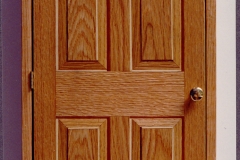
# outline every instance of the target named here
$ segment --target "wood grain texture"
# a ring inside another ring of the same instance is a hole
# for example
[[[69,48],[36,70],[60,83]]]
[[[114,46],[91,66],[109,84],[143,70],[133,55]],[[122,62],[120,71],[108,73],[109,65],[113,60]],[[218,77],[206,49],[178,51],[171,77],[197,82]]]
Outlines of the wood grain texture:
[[[129,38],[130,30],[130,13],[129,0],[113,0],[115,1],[110,1],[108,2],[109,14],[109,19],[108,24],[109,22],[109,28],[108,28],[110,32],[109,34],[108,41],[112,43],[109,44],[108,51],[108,61],[110,61],[108,66],[108,70],[113,71],[129,71],[130,69],[130,36]]]
[[[132,33],[132,69],[135,70],[181,70],[181,59],[182,55],[181,50],[181,1],[159,1],[155,0],[147,1],[132,0],[131,4],[132,10],[131,14],[132,24],[131,23]]]
[[[129,117],[110,117],[110,137],[111,135],[110,142],[110,160],[128,160],[129,158]]]
[[[68,130],[67,126],[62,122],[59,120],[57,120],[57,135],[58,133],[57,138],[57,160],[67,160],[68,158]]]
[[[197,160],[201,160],[206,159],[206,96],[206,85],[205,80],[206,82],[205,62],[205,14],[205,1],[199,0],[200,1],[195,1],[183,0],[184,8],[184,58],[185,82],[185,114],[184,121],[185,119],[184,130],[184,147],[185,145],[184,154],[184,160],[190,160],[194,159]],[[202,100],[198,102],[194,102],[190,100],[189,91],[195,87],[201,87],[204,91],[204,96]]]
[[[73,72],[63,72],[59,71],[57,74],[56,84],[57,82],[56,95],[56,106],[57,110],[56,115],[59,116],[89,116],[87,115],[96,116],[146,116],[182,116],[184,111],[183,91],[184,89],[183,76],[183,72],[171,73],[152,73],[132,72],[134,73],[126,72]]]
[[[89,1],[85,0],[81,0],[67,1],[62,0],[58,2],[58,60],[58,68],[62,70],[106,70],[107,66],[107,7],[106,0],[102,0],[98,1],[93,0]]]
[[[96,15],[97,17],[96,11],[97,7],[96,0],[68,0],[67,18],[68,26],[68,60],[97,60],[96,49],[97,19]]]
[[[142,53],[142,60],[173,60],[172,49],[172,17],[171,19],[172,15],[171,1],[157,0],[143,0],[139,3],[141,3],[141,27],[142,49],[141,47]]]
[[[138,159],[149,160],[147,159],[154,160],[162,159],[177,160],[181,160],[182,158],[182,119],[180,118],[134,118],[130,120],[131,124],[131,138],[132,142],[131,147],[132,147],[131,156],[132,160]]]
[[[107,155],[107,119],[97,119],[93,118],[91,119],[59,119],[57,120],[58,130],[58,142],[57,140],[58,148],[58,158],[59,160],[76,159],[87,159],[91,160],[100,159],[106,159]]]
[[[82,159],[97,160],[99,159],[98,154],[98,130],[96,129],[72,129],[68,130],[68,159],[71,160]]]
[[[142,150],[142,160],[156,160],[161,159],[168,160],[172,160],[172,137],[172,129],[152,129],[142,128],[141,132]]]
[[[34,40],[33,38],[34,46],[34,109],[34,160],[41,160],[45,159],[50,160],[56,160],[56,141],[55,112],[55,89],[56,88],[55,84],[56,54],[55,56],[56,45],[55,41],[56,31],[56,23],[55,19],[56,13],[55,0],[34,0],[33,6],[34,8]]]
[[[30,73],[32,70],[32,9],[32,1],[30,0],[22,0],[22,159],[27,160],[32,160],[32,129],[32,91],[30,87]]]
[[[206,72],[207,80],[207,132],[207,159],[210,160],[215,160],[216,158],[216,0],[207,0],[206,3],[206,27],[207,25],[206,32],[206,62],[207,68]]]

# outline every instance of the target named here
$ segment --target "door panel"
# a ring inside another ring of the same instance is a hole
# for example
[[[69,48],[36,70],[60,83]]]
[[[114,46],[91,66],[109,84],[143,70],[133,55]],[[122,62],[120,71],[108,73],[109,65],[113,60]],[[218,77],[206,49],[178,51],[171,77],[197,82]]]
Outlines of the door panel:
[[[176,118],[172,119],[168,118],[151,118],[147,119],[143,118],[134,118],[130,120],[131,124],[131,144],[130,142],[131,147],[132,159],[135,160],[141,159],[142,160],[147,160],[151,159],[156,160],[162,159],[167,160],[178,159],[178,160],[182,158],[182,118]]]
[[[184,76],[183,72],[171,73],[158,73],[136,72],[88,72],[70,71],[66,72],[58,71],[56,74],[56,116],[87,116],[85,115],[93,116],[184,116]]]
[[[58,133],[58,141],[57,139],[58,145],[57,154],[59,160],[65,160],[70,159],[74,160],[79,159],[87,159],[91,160],[106,159],[107,155],[107,120],[105,119],[58,119],[57,121]]]
[[[195,159],[204,160],[206,155],[206,130],[205,97],[199,102],[192,102],[189,97],[189,93],[192,88],[198,86],[205,89],[205,2],[201,0],[190,1],[146,0],[41,0],[34,0],[34,62],[35,84],[34,98],[34,151],[36,159],[109,159],[113,160],[180,159],[190,160]]]
[[[132,32],[131,36],[132,42],[132,56],[133,70],[181,70],[182,57],[181,42],[182,39],[181,34],[181,17],[182,13],[180,0],[171,1],[161,0],[131,0],[131,26]]]
[[[57,24],[58,32],[57,36],[58,50],[58,57],[59,69],[63,69],[66,70],[70,69],[91,70],[106,70],[107,66],[107,7],[106,0],[60,0],[56,2],[57,7]]]

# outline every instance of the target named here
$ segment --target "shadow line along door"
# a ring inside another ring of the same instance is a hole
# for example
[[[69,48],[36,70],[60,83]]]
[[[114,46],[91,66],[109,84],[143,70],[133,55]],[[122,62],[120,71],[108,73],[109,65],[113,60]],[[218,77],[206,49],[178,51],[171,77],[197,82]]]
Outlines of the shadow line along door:
[[[200,87],[205,91],[205,0],[199,0],[190,1],[186,0],[34,0],[34,19],[33,23],[34,35],[34,159],[85,160],[158,160],[201,160],[206,159],[206,121],[205,98],[198,102],[191,101],[189,95],[190,90],[195,87]]]

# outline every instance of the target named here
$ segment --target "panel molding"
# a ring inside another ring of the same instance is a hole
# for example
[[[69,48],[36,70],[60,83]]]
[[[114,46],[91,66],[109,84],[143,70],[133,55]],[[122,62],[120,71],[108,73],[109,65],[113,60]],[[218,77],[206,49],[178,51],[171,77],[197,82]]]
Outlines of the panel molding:
[[[58,119],[56,120],[57,126],[56,137],[57,144],[56,153],[57,158],[60,160],[74,159],[75,155],[76,157],[81,156],[79,157],[88,156],[84,158],[86,159],[90,159],[89,158],[94,160],[105,159],[107,158],[107,119]],[[82,151],[78,151],[75,149],[79,149],[80,146],[81,150]],[[74,143],[75,147],[71,146]],[[84,152],[84,155],[80,154]],[[71,154],[69,153],[67,152],[71,152]]]
[[[182,48],[181,50],[182,44],[182,32],[181,23],[182,19],[181,12],[182,5],[180,0],[175,1],[171,0],[171,4],[168,4],[171,11],[166,13],[169,17],[170,25],[160,23],[156,24],[156,20],[152,20],[154,24],[148,22],[145,26],[152,26],[154,32],[154,25],[167,25],[169,33],[168,37],[163,36],[168,33],[162,33],[162,31],[156,31],[160,27],[155,27],[156,32],[161,32],[162,36],[159,36],[155,33],[153,35],[155,38],[152,43],[154,43],[155,48],[159,48],[158,53],[148,53],[149,58],[144,56],[143,45],[143,41],[144,36],[142,31],[145,23],[142,22],[143,17],[141,15],[143,7],[142,3],[146,1],[131,0],[131,11],[130,15],[131,21],[130,20],[131,26],[131,43],[132,49],[131,47],[132,59],[132,70],[174,70],[178,71],[182,70]],[[160,45],[161,42],[164,43],[164,38],[169,39],[171,43],[169,47],[165,45],[159,47],[156,45]],[[154,6],[146,6],[145,3],[144,7],[151,7],[152,11],[153,10],[159,9]],[[159,17],[165,14],[163,10],[161,10],[161,15],[158,11],[154,11],[159,13]],[[148,1],[149,4],[154,1]],[[165,20],[163,23],[167,21],[166,17]],[[156,1],[160,3],[162,1]],[[148,11],[148,8],[144,10]],[[162,50],[162,53],[159,51]],[[147,17],[144,18],[147,19]],[[151,21],[151,19],[148,20]],[[147,41],[149,40],[144,40]]]
[[[57,22],[58,34],[56,38],[58,45],[57,52],[58,69],[61,70],[107,70],[107,5],[106,0],[96,0],[95,8],[96,12],[95,22],[92,22],[94,26],[95,44],[93,49],[94,53],[90,52],[84,53],[86,57],[93,55],[93,58],[84,58],[83,55],[78,56],[76,49],[74,50],[71,44],[74,42],[69,42],[73,39],[75,39],[75,43],[79,43],[80,39],[83,38],[88,41],[84,35],[90,32],[83,32],[87,30],[82,29],[80,33],[75,34],[72,30],[76,29],[75,26],[71,27],[71,30],[69,30],[69,26],[66,25],[68,20],[71,16],[68,9],[72,9],[77,6],[72,7],[71,3],[67,0],[62,0],[60,1],[56,1],[56,5],[58,6],[57,15]],[[81,13],[82,15],[84,11],[75,10],[79,12],[74,16],[79,18],[78,19],[87,23],[90,19],[81,19],[81,17]],[[82,4],[84,9],[91,10],[85,6],[87,5]],[[90,2],[91,1],[85,1],[85,3]],[[85,12],[89,14],[89,10]],[[83,43],[82,46],[84,48]],[[86,49],[83,50],[86,51]],[[90,42],[85,42],[88,43]]]
[[[161,159],[182,159],[182,150],[183,150],[182,146],[183,142],[182,137],[182,118],[131,118],[130,121],[130,154],[129,160],[141,159],[145,160],[150,159],[156,159],[156,156]],[[144,149],[148,145],[152,146],[150,150]]]

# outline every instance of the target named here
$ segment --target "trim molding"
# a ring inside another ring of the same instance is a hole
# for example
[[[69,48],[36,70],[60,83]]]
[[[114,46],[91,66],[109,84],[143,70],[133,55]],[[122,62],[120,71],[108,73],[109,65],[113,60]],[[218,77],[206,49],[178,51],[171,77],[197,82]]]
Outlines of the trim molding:
[[[26,160],[30,160],[33,158],[32,155],[32,132],[32,92],[30,88],[30,73],[32,70],[32,0],[22,0],[22,159]],[[206,62],[206,66],[207,82],[211,82],[207,84],[207,103],[206,101],[207,109],[207,160],[216,160],[216,0],[206,0],[206,53],[207,57]]]

